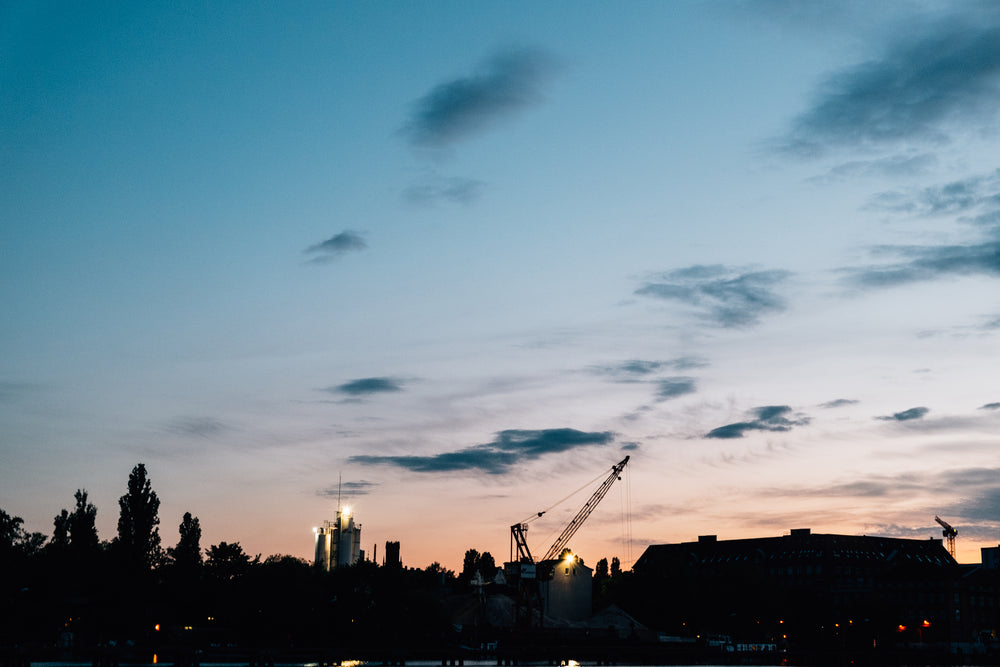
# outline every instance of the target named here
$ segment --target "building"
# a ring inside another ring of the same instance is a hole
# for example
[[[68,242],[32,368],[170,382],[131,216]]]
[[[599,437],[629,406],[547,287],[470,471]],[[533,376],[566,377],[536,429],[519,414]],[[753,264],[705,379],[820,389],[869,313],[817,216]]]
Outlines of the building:
[[[354,522],[354,518],[350,513],[350,509],[345,509],[338,510],[336,520],[332,521],[324,521],[323,526],[314,529],[315,537],[315,564],[325,571],[341,566],[355,564],[364,557],[360,547],[361,541],[361,525]]]
[[[539,581],[541,602],[544,613],[548,618],[570,621],[580,621],[588,619],[592,613],[592,580],[593,570],[566,549],[560,559],[543,563],[547,576]]]
[[[383,565],[390,568],[398,569],[402,567],[400,556],[400,541],[385,541],[385,553]]]
[[[632,612],[646,624],[675,636],[723,634],[737,641],[772,641],[817,647],[862,648],[925,645],[947,646],[974,640],[981,629],[967,624],[962,609],[968,596],[967,571],[956,563],[938,539],[920,540],[811,533],[810,529],[798,529],[785,536],[721,541],[710,534],[690,543],[651,545],[633,565],[636,588]]]

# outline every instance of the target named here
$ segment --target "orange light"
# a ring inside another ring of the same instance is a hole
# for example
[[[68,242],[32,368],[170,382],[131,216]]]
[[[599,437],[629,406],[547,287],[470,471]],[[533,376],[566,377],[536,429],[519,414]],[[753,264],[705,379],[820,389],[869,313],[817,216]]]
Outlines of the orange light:
[[[154,627],[154,630],[158,632],[159,630],[160,632],[160,624],[156,623]]]
[[[930,627],[931,623],[930,624],[929,620],[925,620],[922,622],[922,626],[925,628]]]
[[[903,632],[907,629],[905,625],[901,624],[900,623],[897,627],[897,632]]]

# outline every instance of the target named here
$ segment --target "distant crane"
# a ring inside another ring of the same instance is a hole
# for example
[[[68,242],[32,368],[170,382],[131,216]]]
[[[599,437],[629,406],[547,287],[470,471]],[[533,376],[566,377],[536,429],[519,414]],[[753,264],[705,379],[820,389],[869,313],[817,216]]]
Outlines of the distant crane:
[[[943,528],[942,535],[947,541],[947,547],[948,551],[954,560],[956,554],[955,545],[957,530],[939,517],[935,515],[934,520]]]
[[[538,580],[551,578],[551,561],[559,558],[569,541],[605,496],[616,481],[621,480],[621,475],[631,456],[626,456],[623,460],[613,466],[609,475],[591,496],[545,553],[541,560],[536,563],[527,544],[526,535],[528,524],[546,513],[541,511],[523,521],[511,526],[511,562],[519,565],[519,585],[522,601],[528,608],[529,614],[534,602],[538,600]]]

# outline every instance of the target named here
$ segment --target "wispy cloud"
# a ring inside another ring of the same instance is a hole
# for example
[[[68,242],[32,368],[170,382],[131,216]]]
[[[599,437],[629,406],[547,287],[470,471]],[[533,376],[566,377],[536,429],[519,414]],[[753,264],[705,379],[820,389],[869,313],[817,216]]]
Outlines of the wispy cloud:
[[[818,407],[829,409],[843,407],[859,403],[859,401],[852,399],[836,399],[822,404]]]
[[[941,184],[937,184],[917,189],[889,191],[877,194],[871,199],[870,207],[880,209],[928,217],[944,215],[965,215],[967,221],[994,224],[998,222],[994,215],[1000,208],[1000,169],[990,173],[975,175]]]
[[[883,246],[876,249],[880,254],[900,257],[902,261],[889,264],[874,265],[846,270],[849,283],[864,288],[883,288],[949,277],[979,275],[1000,276],[1000,239],[976,244],[929,246]]]
[[[414,146],[439,148],[456,142],[487,128],[503,118],[543,100],[543,87],[554,70],[553,58],[538,49],[517,49],[499,53],[483,64],[475,73],[440,84],[416,102],[412,115],[402,130]]]
[[[811,107],[797,118],[781,145],[785,150],[807,156],[819,155],[834,147],[872,148],[890,146],[913,140],[938,143],[949,139],[953,124],[961,124],[966,128],[987,127],[995,121],[1000,100],[1000,33],[994,13],[977,23],[939,22],[922,32],[900,31],[900,36],[881,56],[833,74],[828,78]]]
[[[937,163],[938,159],[935,155],[928,153],[922,153],[917,155],[903,154],[868,160],[854,160],[840,164],[830,169],[826,174],[809,179],[809,181],[819,183],[877,176],[902,177],[912,177],[926,172]]]
[[[403,193],[403,199],[409,203],[419,205],[428,205],[441,201],[465,205],[471,204],[479,199],[485,187],[484,183],[478,180],[458,177],[445,177],[433,176],[407,188]]]
[[[920,406],[909,409],[889,415],[876,417],[876,419],[886,421],[909,421],[923,418],[929,411],[929,408]]]
[[[751,413],[753,417],[749,420],[730,424],[716,428],[709,432],[704,437],[709,438],[726,439],[741,438],[749,431],[785,432],[796,426],[802,426],[810,423],[810,417],[799,413],[794,413],[790,406],[763,406],[752,409]]]
[[[629,382],[642,380],[661,371],[682,371],[708,367],[708,361],[700,357],[686,356],[668,360],[652,360],[632,359],[615,364],[594,366],[590,367],[591,371],[598,374],[613,376],[619,380]]]
[[[748,327],[758,324],[762,316],[782,312],[786,307],[786,301],[775,291],[775,287],[785,281],[792,274],[780,270],[758,271],[747,271],[716,265],[696,265],[660,274],[635,291],[638,295],[679,302],[696,307],[703,317],[716,325],[729,328]]]
[[[332,393],[338,393],[347,394],[353,396],[358,396],[402,391],[402,381],[388,377],[370,377],[357,379],[338,385],[329,387],[323,390]]]
[[[212,438],[231,430],[230,426],[212,417],[200,416],[179,416],[163,424],[161,428],[165,432],[184,437],[205,438]]]
[[[428,456],[391,456],[357,455],[349,458],[350,462],[371,465],[389,465],[416,472],[434,472],[479,471],[494,475],[506,473],[510,468],[526,461],[534,460],[548,454],[565,452],[577,448],[608,444],[614,440],[614,434],[610,432],[582,432],[572,428],[536,430],[507,430],[499,432],[494,441],[440,454]]]
[[[367,495],[371,493],[379,484],[363,480],[343,482],[337,485],[318,490],[316,494],[326,497],[351,497]]]
[[[982,405],[979,409],[990,410],[996,410],[1000,409],[1000,402],[993,402]]]
[[[684,377],[673,377],[660,380],[655,383],[657,387],[657,399],[662,401],[671,399],[696,392],[696,384],[694,378]]]
[[[347,253],[365,250],[368,246],[363,237],[357,232],[346,230],[326,240],[306,248],[305,253],[313,256],[309,263],[327,263],[335,260]]]

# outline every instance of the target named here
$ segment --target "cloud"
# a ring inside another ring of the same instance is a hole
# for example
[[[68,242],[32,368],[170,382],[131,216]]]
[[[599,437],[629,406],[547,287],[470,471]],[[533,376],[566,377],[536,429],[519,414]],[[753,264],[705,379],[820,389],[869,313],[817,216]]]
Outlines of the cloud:
[[[615,376],[624,381],[634,381],[638,378],[654,374],[662,370],[675,370],[679,371],[703,368],[709,365],[707,361],[699,357],[688,356],[667,360],[650,360],[632,359],[614,365],[598,366],[591,367],[592,371],[599,374]]]
[[[368,245],[359,233],[350,230],[346,230],[322,242],[309,247],[303,252],[314,256],[309,263],[328,263],[349,252],[361,251],[367,249]]]
[[[995,410],[1000,409],[1000,402],[995,402],[989,403],[983,405],[979,409],[991,410]]]
[[[818,407],[825,408],[835,408],[844,407],[849,405],[853,405],[859,403],[859,401],[851,399],[836,399],[822,404]]]
[[[349,458],[349,462],[370,465],[390,465],[416,472],[437,472],[480,471],[495,475],[506,473],[512,467],[551,453],[559,453],[582,447],[607,444],[613,441],[615,435],[610,432],[582,432],[572,428],[538,430],[507,430],[499,432],[494,441],[432,456],[387,456],[357,455]]]
[[[403,199],[411,204],[422,205],[429,205],[441,200],[457,204],[468,205],[479,199],[485,186],[483,182],[479,180],[456,177],[432,177],[419,184],[412,185],[403,192]]]
[[[791,273],[778,270],[744,272],[719,265],[695,265],[662,274],[635,291],[636,295],[676,301],[693,306],[700,310],[702,316],[716,325],[729,328],[752,326],[758,324],[762,316],[785,311],[786,301],[775,292],[774,287],[787,279]]]
[[[873,208],[928,217],[943,215],[975,214],[966,220],[982,223],[996,224],[995,214],[1000,210],[1000,169],[988,174],[971,176],[961,179],[908,191],[889,191],[876,194],[869,206]]]
[[[416,102],[411,117],[402,130],[414,146],[437,148],[449,145],[483,130],[505,117],[540,102],[543,98],[542,88],[554,68],[553,60],[541,50],[519,49],[499,53],[483,64],[474,74],[440,84]]]
[[[162,430],[172,434],[185,437],[212,438],[230,430],[229,426],[220,421],[210,417],[196,416],[182,416],[173,419],[162,426]]]
[[[1000,97],[1000,30],[995,21],[964,25],[953,22],[940,22],[927,31],[900,30],[898,39],[879,57],[835,73],[828,78],[810,108],[796,118],[789,133],[781,142],[784,150],[806,156],[815,156],[835,147],[869,148],[886,146],[914,140],[937,143],[949,140],[948,131],[953,124],[969,128],[990,126],[994,121]]]
[[[660,380],[656,383],[657,387],[657,398],[662,401],[675,398],[696,392],[696,384],[693,378],[686,377],[673,377]]]
[[[929,411],[929,408],[925,407],[915,407],[886,416],[882,416],[876,417],[876,419],[886,421],[909,421],[923,418]]]
[[[847,270],[849,282],[860,287],[871,288],[891,287],[917,282],[949,277],[979,275],[1000,276],[1000,240],[992,240],[978,244],[930,246],[883,246],[876,249],[882,254],[895,254],[904,260],[897,263],[856,268]]]
[[[343,482],[335,486],[331,486],[317,491],[317,495],[328,497],[340,497],[344,496],[348,497],[368,495],[379,485],[376,483],[363,480],[355,481]]]
[[[810,417],[792,412],[792,408],[788,406],[762,406],[752,409],[753,419],[748,421],[729,424],[712,430],[703,437],[708,438],[727,439],[740,438],[750,431],[786,432],[795,426],[802,426],[810,423]]]
[[[881,288],[958,276],[1000,276],[1000,169],[990,173],[908,191],[892,191],[879,193],[871,201],[868,207],[920,217],[950,216],[959,221],[975,225],[982,235],[977,241],[964,244],[918,245],[885,245],[871,248],[876,257],[891,257],[894,261],[844,269],[848,284],[864,288]]]
[[[900,154],[871,160],[856,160],[843,163],[832,168],[824,175],[809,179],[810,182],[827,182],[858,178],[869,178],[875,176],[902,177],[912,177],[926,172],[937,163],[937,158],[934,154],[922,153],[917,155]]]
[[[342,393],[354,396],[370,395],[370,394],[394,392],[402,391],[402,385],[400,381],[389,377],[372,377],[353,380],[340,385],[329,387],[323,390],[332,393]]]

